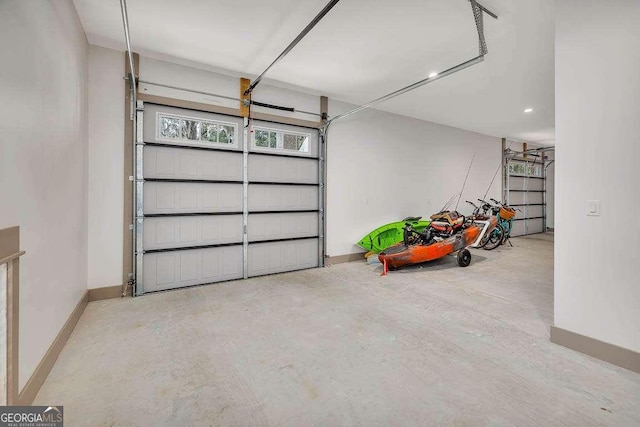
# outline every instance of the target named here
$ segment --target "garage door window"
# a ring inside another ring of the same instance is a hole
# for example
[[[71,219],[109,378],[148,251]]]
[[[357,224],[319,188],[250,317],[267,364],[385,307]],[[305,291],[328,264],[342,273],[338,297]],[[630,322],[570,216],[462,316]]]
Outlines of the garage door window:
[[[282,131],[255,127],[253,134],[253,145],[255,148],[281,151],[292,151],[302,153],[309,153],[309,145],[310,135],[308,134],[289,131]]]
[[[158,113],[158,139],[168,141],[190,141],[237,146],[236,136],[237,134],[237,125],[233,123],[218,122],[193,118],[176,116]]]
[[[538,164],[531,164],[523,162],[511,161],[509,164],[509,175],[520,175],[524,176],[526,175],[536,177],[542,177],[543,173],[542,166]]]

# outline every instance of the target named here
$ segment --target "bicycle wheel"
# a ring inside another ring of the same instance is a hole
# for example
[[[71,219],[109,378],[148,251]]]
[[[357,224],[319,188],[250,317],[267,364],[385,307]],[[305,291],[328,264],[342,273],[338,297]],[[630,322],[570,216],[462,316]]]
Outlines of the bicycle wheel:
[[[484,247],[489,241],[491,233],[486,233],[482,238],[480,242],[477,247],[479,249]]]
[[[512,220],[509,220],[506,225],[503,226],[504,233],[503,234],[502,241],[501,239],[500,245],[504,245],[507,241],[509,239],[512,228]]]
[[[503,227],[498,223],[489,235],[488,241],[484,244],[483,248],[486,250],[492,250],[499,246],[500,246],[504,235],[504,231]]]

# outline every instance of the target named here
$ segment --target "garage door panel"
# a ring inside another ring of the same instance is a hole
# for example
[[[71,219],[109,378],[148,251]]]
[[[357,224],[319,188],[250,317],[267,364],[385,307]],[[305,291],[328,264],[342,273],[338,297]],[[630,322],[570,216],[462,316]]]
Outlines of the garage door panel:
[[[544,179],[530,178],[527,184],[527,189],[530,190],[540,190],[538,191],[544,190]]]
[[[242,215],[212,215],[207,216],[163,217],[156,217],[146,218],[144,222],[144,250],[152,250],[226,244],[242,242]]]
[[[509,204],[519,207],[518,205],[531,204],[538,204],[543,203],[544,197],[542,192],[519,192],[509,191]]]
[[[540,233],[544,231],[544,223],[542,217],[537,219],[530,219],[519,221],[514,222],[511,235],[515,237],[529,234]]]
[[[509,190],[536,190],[540,191],[544,189],[544,180],[542,179],[532,178],[528,179],[525,184],[525,178],[523,177],[509,176]]]
[[[512,227],[511,236],[520,236],[525,234],[525,222],[523,221],[515,221]]]
[[[281,239],[289,239],[307,237],[314,237],[318,235],[318,213],[314,212],[304,212],[300,213],[257,214],[250,214],[248,218],[248,238],[250,242],[259,241]]]
[[[162,147],[146,145],[144,149],[144,178],[149,179],[215,180],[224,181],[242,181],[242,153],[237,153]]]
[[[525,178],[520,176],[509,176],[509,189],[516,190],[521,190],[525,189]]]
[[[531,204],[536,204],[543,203],[544,199],[543,193],[541,192],[528,192],[527,194],[526,203]]]
[[[144,215],[157,214],[211,213],[222,212],[237,212],[242,211],[242,184],[210,183],[197,183],[187,182],[183,183],[171,182],[144,182]]]
[[[260,243],[253,243],[248,246],[248,255],[249,277],[277,273],[302,269],[318,267],[318,258],[319,244],[318,239],[306,239],[300,240]]]
[[[144,274],[143,279],[145,292],[150,292],[242,278],[242,245],[223,247],[150,253],[144,255]]]
[[[524,206],[519,208],[523,212],[517,212],[516,218],[524,218],[539,217],[543,216],[544,212],[544,206],[535,205],[533,206]]]
[[[273,185],[251,184],[248,189],[248,207],[250,212],[263,211],[287,211],[318,210],[318,192],[319,190],[317,186],[296,185]]]
[[[518,192],[511,192],[510,190],[509,195],[509,204],[512,205],[520,205],[524,204],[525,200],[525,196],[523,195],[526,193]]]
[[[279,156],[270,156],[251,154],[248,159],[249,182],[276,182],[299,183],[318,184],[318,162],[314,159],[309,159]]]
[[[541,217],[538,219],[532,219],[527,221],[527,233],[542,233],[544,230],[544,223]]]
[[[526,224],[528,234],[536,233],[540,233],[543,232],[543,219],[541,218],[537,219],[527,220],[527,226]]]

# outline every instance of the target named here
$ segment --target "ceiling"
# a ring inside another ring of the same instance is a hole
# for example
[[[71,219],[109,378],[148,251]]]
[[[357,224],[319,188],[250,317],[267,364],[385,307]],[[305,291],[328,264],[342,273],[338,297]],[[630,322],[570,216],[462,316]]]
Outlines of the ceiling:
[[[341,0],[289,55],[268,73],[269,83],[295,87],[350,103],[362,104],[424,78],[431,72],[444,70],[478,55],[477,37],[469,0]],[[377,109],[496,136],[532,142],[554,140],[554,19],[553,0],[480,0],[483,5],[499,15],[499,20],[484,16],[485,31],[489,52],[484,62],[379,105]],[[132,49],[144,55],[186,61],[231,74],[254,78],[264,70],[325,5],[329,0],[214,0],[127,0]],[[126,50],[118,0],[74,0],[89,41],[93,45]],[[534,108],[532,113],[523,113],[524,108]]]

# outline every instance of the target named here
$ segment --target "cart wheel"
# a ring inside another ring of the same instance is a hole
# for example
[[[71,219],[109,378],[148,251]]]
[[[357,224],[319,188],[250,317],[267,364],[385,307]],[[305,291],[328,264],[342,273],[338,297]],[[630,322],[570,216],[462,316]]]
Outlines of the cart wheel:
[[[469,250],[467,249],[463,249],[458,252],[457,259],[457,261],[458,265],[462,267],[466,267],[470,264],[471,260],[471,254]]]

